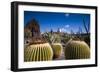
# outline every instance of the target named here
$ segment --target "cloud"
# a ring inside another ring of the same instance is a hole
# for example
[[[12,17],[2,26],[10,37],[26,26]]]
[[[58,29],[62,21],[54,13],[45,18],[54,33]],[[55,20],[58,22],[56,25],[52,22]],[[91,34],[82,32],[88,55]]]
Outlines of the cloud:
[[[65,28],[60,28],[60,32],[64,32],[70,34],[71,33],[70,30],[69,30]]]
[[[63,26],[65,27],[60,28],[60,32],[65,32],[70,33],[69,29],[71,29],[69,27],[71,26],[67,24],[68,25]]]
[[[67,17],[71,14],[68,13],[66,13],[65,16]]]
[[[69,25],[65,25],[65,28],[69,28]]]
[[[66,32],[66,29],[64,28],[60,28],[60,32]]]

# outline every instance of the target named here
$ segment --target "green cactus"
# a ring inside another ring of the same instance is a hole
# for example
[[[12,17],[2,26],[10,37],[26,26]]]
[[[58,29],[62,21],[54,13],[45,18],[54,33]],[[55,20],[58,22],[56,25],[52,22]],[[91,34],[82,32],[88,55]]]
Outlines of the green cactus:
[[[53,57],[56,58],[60,57],[62,53],[62,51],[63,49],[61,44],[59,43],[53,43],[52,46],[53,51],[54,55]]]
[[[68,42],[65,49],[65,58],[68,59],[86,59],[90,58],[90,49],[88,45],[83,41],[78,41],[72,40]]]
[[[51,47],[48,43],[44,43],[42,44],[35,44],[31,45],[24,49],[24,60],[25,62],[32,61],[46,61],[54,59],[53,58],[53,52]]]

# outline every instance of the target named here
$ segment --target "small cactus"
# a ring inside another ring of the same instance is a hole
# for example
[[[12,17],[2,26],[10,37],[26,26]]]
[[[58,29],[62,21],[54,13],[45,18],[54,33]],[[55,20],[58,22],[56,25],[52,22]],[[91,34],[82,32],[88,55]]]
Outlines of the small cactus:
[[[90,58],[90,49],[88,45],[83,41],[79,41],[78,39],[78,41],[74,40],[69,41],[66,45],[65,50],[65,58],[68,59],[85,59]]]
[[[57,58],[61,56],[62,52],[63,49],[61,44],[59,43],[53,43],[52,46],[53,51],[54,55],[54,58]]]
[[[34,44],[30,45],[24,49],[24,60],[25,62],[34,61],[46,61],[54,59],[53,58],[53,52],[51,46],[47,43],[43,43],[41,44]]]

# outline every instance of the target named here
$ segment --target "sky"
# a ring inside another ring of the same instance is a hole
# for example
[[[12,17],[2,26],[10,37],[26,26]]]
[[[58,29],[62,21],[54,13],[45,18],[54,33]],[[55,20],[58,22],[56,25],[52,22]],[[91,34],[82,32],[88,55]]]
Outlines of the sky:
[[[34,19],[38,22],[40,26],[40,30],[42,33],[51,31],[51,28],[55,33],[58,29],[59,27],[60,32],[65,32],[70,33],[71,31],[71,30],[75,33],[77,33],[79,30],[80,27],[83,33],[85,33],[86,32],[83,24],[83,18],[87,27],[90,26],[90,14],[86,14],[72,13],[65,13],[51,12],[43,12],[29,11],[24,11],[24,26],[26,26],[28,22],[32,20],[33,19]]]

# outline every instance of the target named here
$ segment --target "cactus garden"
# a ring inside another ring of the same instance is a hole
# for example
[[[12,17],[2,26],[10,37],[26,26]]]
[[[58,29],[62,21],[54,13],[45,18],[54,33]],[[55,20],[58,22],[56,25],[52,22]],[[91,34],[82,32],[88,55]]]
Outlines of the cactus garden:
[[[69,13],[65,13],[45,12],[37,12],[25,11],[24,14],[24,47],[24,61],[26,62],[47,61],[62,60],[66,60],[83,59],[90,59],[91,57],[90,53],[91,55],[90,33],[90,15],[88,14]]]

